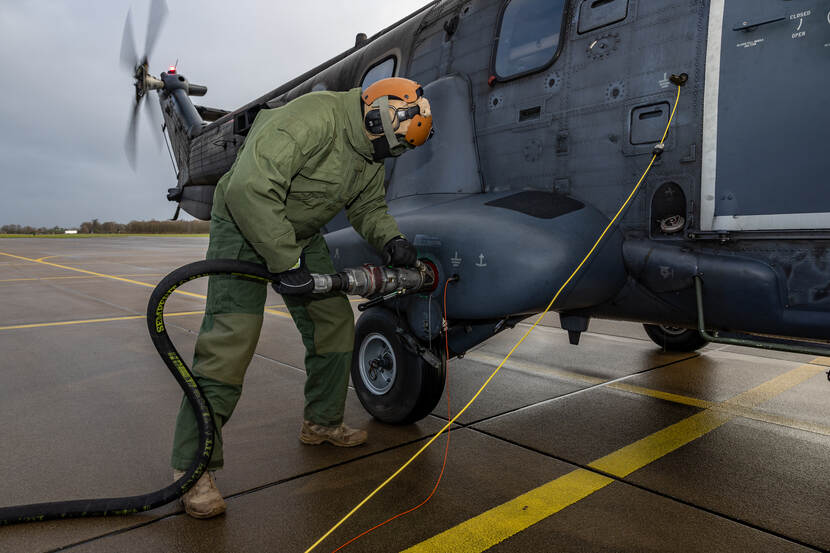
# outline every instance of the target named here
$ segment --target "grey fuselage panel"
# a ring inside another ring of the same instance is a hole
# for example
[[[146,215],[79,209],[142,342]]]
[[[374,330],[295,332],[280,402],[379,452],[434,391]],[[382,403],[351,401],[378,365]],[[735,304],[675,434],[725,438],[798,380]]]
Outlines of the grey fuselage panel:
[[[396,74],[421,82],[434,105],[436,137],[425,146],[386,164],[389,208],[408,237],[439,267],[441,277],[460,275],[448,313],[458,320],[496,321],[540,311],[598,237],[640,178],[668,122],[677,89],[669,77],[683,73],[688,76],[662,154],[592,261],[553,308],[561,312],[691,327],[697,318],[692,277],[703,274],[706,320],[713,328],[820,338],[830,320],[830,189],[825,182],[830,171],[830,115],[825,98],[830,78],[825,66],[830,52],[830,6],[819,0],[641,0],[565,0],[561,26],[544,35],[558,39],[555,55],[547,63],[505,79],[494,73],[495,49],[509,40],[499,27],[511,3],[506,0],[449,0],[433,4],[299,78],[211,122],[193,139],[171,134],[180,168],[179,187],[212,186],[230,166],[244,138],[245,121],[258,110],[276,107],[314,89],[345,90],[358,86],[368,70],[392,56]],[[341,215],[326,226],[327,238],[339,267],[378,259]],[[510,209],[497,202],[528,203],[536,196],[510,197],[525,191],[537,191],[542,213],[555,213],[551,218],[535,216],[533,209]],[[162,100],[169,129],[177,132],[173,97]]]

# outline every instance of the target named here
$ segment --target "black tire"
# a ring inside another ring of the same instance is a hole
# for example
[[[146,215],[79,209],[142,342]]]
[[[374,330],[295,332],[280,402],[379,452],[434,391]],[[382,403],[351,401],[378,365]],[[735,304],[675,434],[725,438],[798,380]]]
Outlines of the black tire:
[[[351,369],[352,381],[360,401],[366,410],[375,418],[383,422],[393,424],[409,424],[422,419],[432,411],[442,396],[445,380],[445,373],[443,365],[436,369],[421,357],[408,350],[395,330],[406,326],[390,310],[377,306],[362,314],[356,323],[354,352]]]
[[[656,344],[665,350],[669,351],[684,352],[693,352],[707,345],[708,341],[703,338],[697,330],[687,329],[661,325],[643,324],[645,331],[651,340]]]

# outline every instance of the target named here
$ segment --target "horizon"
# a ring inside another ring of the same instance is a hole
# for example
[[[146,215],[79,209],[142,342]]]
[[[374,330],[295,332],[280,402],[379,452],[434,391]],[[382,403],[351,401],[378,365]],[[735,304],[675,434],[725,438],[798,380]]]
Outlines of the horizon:
[[[132,3],[132,21],[137,52],[143,52],[150,2],[115,1],[76,5],[35,1],[5,4],[0,17],[0,67],[8,78],[4,86],[5,100],[0,106],[5,132],[0,137],[0,164],[4,171],[3,200],[0,204],[0,225],[70,228],[93,218],[110,221],[171,218],[177,206],[166,199],[166,190],[177,185],[168,152],[153,133],[148,114],[139,114],[136,171],[131,171],[123,148],[134,91],[130,75],[118,64],[125,19]],[[230,13],[227,3],[216,0],[179,0],[168,5],[169,12],[150,60],[150,71],[156,75],[173,63],[193,82],[209,87],[199,105],[233,110],[352,47],[358,31],[370,36],[429,3],[425,0],[373,10],[359,9],[331,0],[319,0],[313,13],[303,5],[242,0],[234,5],[232,14],[257,13],[257,17],[235,17],[231,40],[215,40],[226,31]],[[146,103],[160,116],[157,95],[151,94]]]

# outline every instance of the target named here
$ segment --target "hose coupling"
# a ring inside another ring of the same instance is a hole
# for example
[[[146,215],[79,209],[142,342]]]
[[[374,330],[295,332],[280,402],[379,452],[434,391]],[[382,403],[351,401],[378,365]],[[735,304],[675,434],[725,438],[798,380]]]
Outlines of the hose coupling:
[[[340,272],[331,275],[313,274],[314,288],[313,293],[326,293],[332,291],[341,291],[351,295],[356,295],[368,298],[395,292],[414,292],[435,286],[436,278],[435,272],[430,264],[423,263],[419,260],[414,268],[398,268],[367,265],[355,268],[347,268]]]

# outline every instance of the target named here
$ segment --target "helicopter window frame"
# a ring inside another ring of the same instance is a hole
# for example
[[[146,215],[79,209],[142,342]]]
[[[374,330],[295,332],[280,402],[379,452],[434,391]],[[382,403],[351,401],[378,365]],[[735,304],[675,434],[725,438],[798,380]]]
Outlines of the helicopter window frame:
[[[379,77],[373,83],[384,78],[394,77],[397,73],[398,65],[398,56],[394,53],[393,53],[383,57],[383,58],[370,65],[363,74],[359,82],[360,89],[364,91],[366,87],[365,85],[366,79],[373,70],[381,66],[391,60],[393,61],[391,74]]]
[[[503,44],[501,40],[505,14],[507,13],[510,6],[515,0],[507,0],[502,6],[499,14],[490,62],[490,73],[494,77],[496,82],[506,82],[545,70],[555,63],[561,55],[565,42],[566,31],[568,27],[570,19],[572,0],[562,0],[562,5],[559,34],[557,43],[551,58],[545,62],[537,66],[527,70],[505,76],[500,75],[496,68],[496,63],[498,56],[500,44]]]

